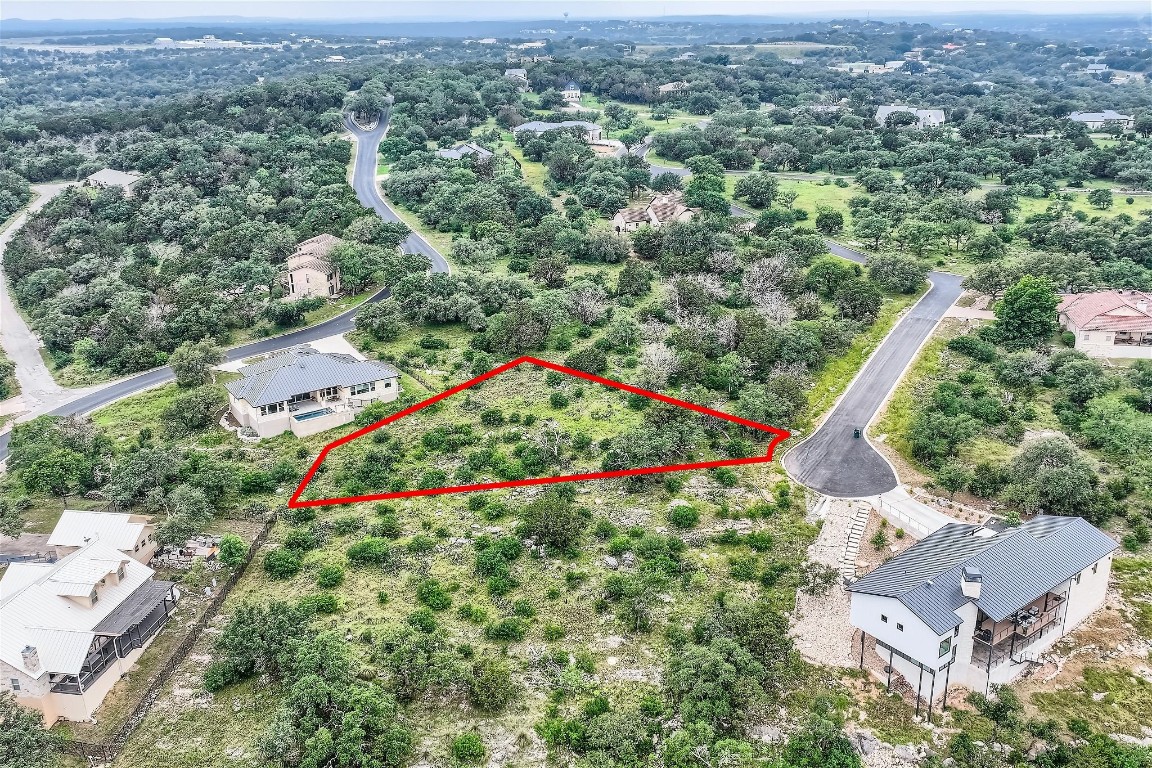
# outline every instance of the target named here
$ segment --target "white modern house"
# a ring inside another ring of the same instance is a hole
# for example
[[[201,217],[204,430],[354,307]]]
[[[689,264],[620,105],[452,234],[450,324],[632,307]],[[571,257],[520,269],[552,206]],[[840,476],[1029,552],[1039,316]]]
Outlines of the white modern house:
[[[1063,328],[1075,335],[1075,348],[1093,357],[1135,359],[1152,359],[1152,294],[1131,290],[1108,290],[1064,296],[1058,308],[1059,320]]]
[[[603,130],[601,126],[587,121],[577,120],[556,122],[532,121],[521,124],[513,128],[514,135],[527,132],[538,134],[561,129],[575,129],[580,132],[585,141],[591,142],[601,140]]]
[[[373,402],[395,400],[400,390],[398,372],[384,363],[359,359],[347,354],[321,353],[308,346],[298,346],[239,369],[242,378],[227,383],[231,415],[241,427],[251,428],[259,437],[270,437],[289,431],[301,438],[351,422],[359,411]]]
[[[116,682],[131,669],[162,626],[167,622],[180,595],[173,582],[155,580],[151,569],[111,545],[95,539],[55,563],[11,563],[0,582],[0,691],[12,691],[20,704],[41,711],[46,726],[59,720],[88,721]]]
[[[123,189],[125,196],[131,196],[133,186],[144,178],[139,174],[106,168],[92,174],[84,180],[87,185],[105,188],[118,187]]]
[[[886,126],[888,117],[894,113],[905,112],[912,114],[917,120],[916,126],[922,129],[939,127],[945,124],[945,115],[943,109],[924,109],[903,105],[886,105],[878,107],[874,117],[875,121],[881,126]]]
[[[156,551],[158,544],[155,538],[155,526],[149,517],[142,515],[71,510],[65,510],[49,538],[48,546],[53,547],[57,558],[64,558],[94,540],[98,540],[143,564],[148,564]]]
[[[1134,118],[1130,115],[1122,114],[1114,110],[1107,110],[1100,112],[1072,112],[1067,119],[1083,124],[1090,130],[1101,130],[1111,125],[1118,125],[1123,129],[1127,130],[1132,128],[1134,124]]]
[[[860,666],[870,668],[890,685],[898,674],[929,707],[955,684],[984,693],[1019,676],[1040,654],[1103,606],[1116,542],[1080,517],[1039,516],[1017,527],[998,532],[981,526],[955,523],[945,526],[850,585],[852,624],[860,630]]]

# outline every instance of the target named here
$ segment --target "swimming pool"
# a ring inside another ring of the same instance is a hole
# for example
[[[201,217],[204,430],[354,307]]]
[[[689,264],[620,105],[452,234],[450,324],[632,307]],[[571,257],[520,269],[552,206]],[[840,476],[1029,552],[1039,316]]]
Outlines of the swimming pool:
[[[334,413],[334,411],[330,408],[325,408],[312,411],[306,413],[294,415],[293,418],[297,421],[304,421],[320,417],[326,415]]]

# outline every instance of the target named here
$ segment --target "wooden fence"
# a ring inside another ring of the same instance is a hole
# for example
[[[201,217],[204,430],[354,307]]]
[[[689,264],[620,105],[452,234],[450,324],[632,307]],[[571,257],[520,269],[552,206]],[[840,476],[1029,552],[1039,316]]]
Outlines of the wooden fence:
[[[202,633],[214,619],[230,592],[265,542],[275,522],[274,517],[267,520],[251,544],[246,557],[223,584],[202,614],[192,626],[183,640],[168,656],[157,675],[152,681],[148,691],[107,743],[95,743],[79,741],[65,741],[64,752],[86,758],[92,763],[109,763],[118,756],[128,740],[155,703],[164,687],[198,641]]]

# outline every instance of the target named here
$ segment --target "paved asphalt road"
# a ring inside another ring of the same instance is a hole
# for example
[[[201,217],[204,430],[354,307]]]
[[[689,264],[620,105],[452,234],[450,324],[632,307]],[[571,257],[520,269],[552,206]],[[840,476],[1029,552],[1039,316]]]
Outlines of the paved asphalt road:
[[[225,360],[229,362],[271,353],[293,346],[314,341],[350,331],[354,328],[356,315],[360,307],[386,299],[391,294],[384,288],[357,307],[327,321],[279,336],[255,341],[225,350]],[[400,221],[396,215],[383,200],[376,184],[377,148],[387,129],[389,117],[386,113],[373,130],[365,131],[346,119],[347,128],[357,137],[357,149],[352,182],[358,198],[365,206],[374,210],[387,221]],[[114,382],[47,413],[54,415],[72,415],[89,413],[120,399],[168,382],[173,378],[172,370],[166,366]],[[420,236],[413,233],[401,244],[406,252],[422,253],[430,259],[433,272],[451,271],[444,257]],[[0,434],[0,463],[6,459],[11,431]]]
[[[857,498],[877,495],[896,488],[899,482],[890,465],[865,438],[853,439],[853,429],[864,429],[874,417],[914,356],[942,317],[962,292],[960,276],[932,271],[929,276],[933,286],[899,322],[873,354],[824,422],[811,436],[786,453],[783,459],[784,467],[797,482],[827,495],[845,498]],[[835,243],[827,242],[832,253],[859,262],[865,261],[863,254]]]
[[[896,488],[898,480],[891,466],[865,438],[852,438],[854,428],[864,430],[874,417],[914,356],[948,309],[962,293],[961,276],[932,271],[929,276],[932,286],[922,299],[900,321],[873,354],[829,416],[811,436],[787,452],[783,458],[784,467],[797,482],[827,495],[846,498],[857,498],[878,495]],[[825,241],[832,254],[860,263],[866,262],[866,255],[831,241]],[[650,165],[652,176],[669,171],[684,178],[691,174],[687,169]],[[634,150],[635,154],[646,155],[651,145],[643,143]],[[732,215],[752,215],[733,204]]]

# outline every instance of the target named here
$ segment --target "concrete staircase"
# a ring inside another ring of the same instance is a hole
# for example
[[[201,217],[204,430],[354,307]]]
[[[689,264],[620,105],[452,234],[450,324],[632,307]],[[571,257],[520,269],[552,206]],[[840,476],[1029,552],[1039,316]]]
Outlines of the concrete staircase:
[[[857,502],[858,506],[851,522],[844,552],[840,561],[840,572],[843,579],[849,582],[854,581],[856,577],[856,565],[864,532],[868,522],[871,510],[871,506],[867,503]]]

